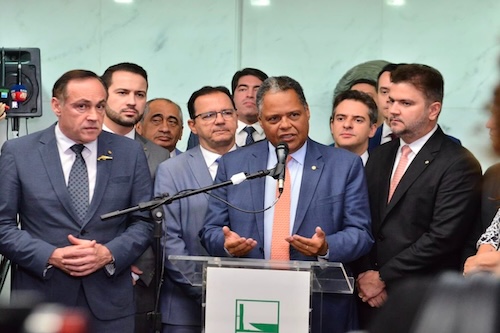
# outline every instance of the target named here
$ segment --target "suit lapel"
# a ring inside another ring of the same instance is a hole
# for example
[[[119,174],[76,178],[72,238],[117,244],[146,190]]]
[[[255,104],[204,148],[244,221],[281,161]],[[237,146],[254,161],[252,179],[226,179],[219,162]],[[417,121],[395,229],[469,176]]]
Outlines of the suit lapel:
[[[304,162],[302,179],[301,184],[295,219],[293,227],[292,234],[295,234],[304,220],[305,215],[310,205],[317,188],[319,181],[324,170],[324,162],[321,154],[317,148],[316,144],[310,140],[308,140],[307,150]],[[331,170],[331,172],[335,172],[335,170]]]
[[[111,175],[111,170],[115,159],[109,159],[107,160],[98,160],[96,167],[96,182],[92,199],[87,214],[84,225],[88,223],[96,211],[102,201],[105,191],[107,187],[108,181]],[[105,135],[101,134],[98,138],[97,147],[97,156],[113,156],[113,152],[111,148],[112,135]]]
[[[265,140],[261,143],[255,143],[256,146],[260,144],[265,145],[265,149],[254,149],[254,150],[249,157],[248,162],[248,167],[247,172],[252,173],[256,172],[260,170],[264,170],[267,168],[268,152],[268,141]],[[267,177],[264,177],[250,181],[250,188],[251,198],[253,205],[253,210],[262,210],[264,205],[265,182]],[[264,212],[254,214],[254,222],[257,226],[261,244],[264,242]]]
[[[55,136],[55,126],[51,126],[40,139],[41,144],[39,149],[40,155],[51,183],[59,200],[64,208],[70,213],[73,218],[73,220],[76,224],[79,219],[74,210],[66,184],[61,164],[61,159],[59,153]],[[54,165],[55,164],[60,167],[55,168]]]
[[[213,181],[204,159],[199,145],[187,152],[190,156],[190,161],[188,164],[188,166],[191,171],[193,177],[197,183],[198,188],[206,187],[207,186],[212,185]]]
[[[411,186],[432,162],[440,150],[442,139],[444,135],[440,128],[439,128],[424,145],[412,162],[404,174],[395,191],[391,200],[388,204],[384,218],[394,208]]]

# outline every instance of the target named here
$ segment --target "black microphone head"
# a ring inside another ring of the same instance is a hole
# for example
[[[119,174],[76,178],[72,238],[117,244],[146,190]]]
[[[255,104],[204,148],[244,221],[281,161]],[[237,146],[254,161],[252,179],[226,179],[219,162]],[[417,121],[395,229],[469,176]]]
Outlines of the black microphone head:
[[[280,149],[284,149],[285,153],[285,156],[287,156],[289,152],[289,148],[287,143],[285,142],[282,142],[278,143],[278,144],[276,148],[277,150]]]

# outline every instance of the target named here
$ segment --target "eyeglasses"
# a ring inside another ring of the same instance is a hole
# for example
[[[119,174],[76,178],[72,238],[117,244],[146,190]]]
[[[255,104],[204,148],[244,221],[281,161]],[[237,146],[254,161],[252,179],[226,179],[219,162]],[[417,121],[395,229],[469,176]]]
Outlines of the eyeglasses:
[[[212,122],[216,119],[218,114],[222,114],[221,115],[225,120],[229,120],[233,119],[235,112],[235,111],[231,109],[227,109],[227,110],[218,111],[213,111],[202,113],[197,115],[192,119],[197,119],[195,118],[199,117],[204,121],[208,122]]]

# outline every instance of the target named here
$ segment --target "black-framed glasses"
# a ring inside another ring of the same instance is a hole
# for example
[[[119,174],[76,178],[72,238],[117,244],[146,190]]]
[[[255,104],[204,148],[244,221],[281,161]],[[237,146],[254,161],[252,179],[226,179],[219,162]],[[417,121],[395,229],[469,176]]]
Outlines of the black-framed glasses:
[[[208,122],[215,121],[215,118],[216,120],[218,114],[222,114],[220,115],[226,120],[232,120],[235,114],[235,110],[229,109],[226,110],[216,111],[211,111],[203,113],[197,115],[192,119],[197,119],[195,118],[199,117],[204,121]]]

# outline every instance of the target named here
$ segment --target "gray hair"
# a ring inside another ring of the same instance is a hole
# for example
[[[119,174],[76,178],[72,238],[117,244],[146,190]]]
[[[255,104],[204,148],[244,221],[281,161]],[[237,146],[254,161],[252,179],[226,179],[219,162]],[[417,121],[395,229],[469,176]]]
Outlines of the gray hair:
[[[179,115],[181,126],[183,123],[183,117],[181,107],[176,103],[169,99],[165,98],[155,98],[148,101],[147,101],[143,115],[140,121],[142,123],[144,123],[144,120],[146,116],[150,111],[150,104],[155,101],[164,101],[172,104],[177,108]]]

